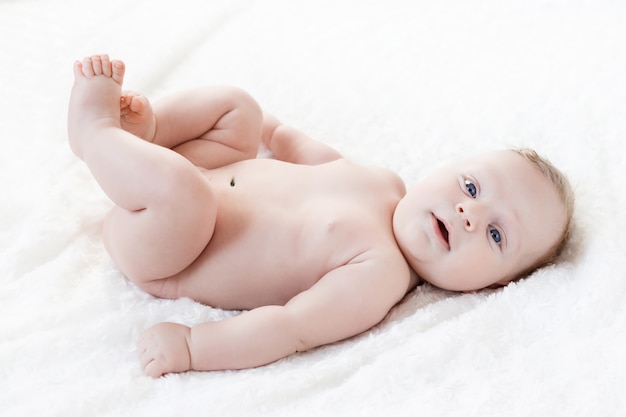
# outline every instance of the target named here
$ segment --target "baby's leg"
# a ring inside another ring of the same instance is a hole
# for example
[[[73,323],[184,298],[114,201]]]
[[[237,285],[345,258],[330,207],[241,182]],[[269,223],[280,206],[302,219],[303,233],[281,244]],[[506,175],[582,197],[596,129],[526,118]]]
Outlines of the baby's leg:
[[[153,142],[156,131],[156,120],[150,101],[144,96],[136,92],[128,91],[122,93],[120,100],[120,124],[123,129],[149,142]]]
[[[187,90],[169,95],[155,102],[153,106],[157,127],[153,142],[160,145],[174,150],[184,156],[196,165],[209,169],[227,165],[239,161],[256,157],[261,140],[262,122],[263,118],[261,108],[253,98],[241,89],[225,86],[210,86]]]
[[[255,100],[243,90],[227,86],[209,86],[175,93],[158,100],[152,106],[145,96],[130,92],[123,94],[120,103],[122,128],[148,141],[174,150],[184,156],[196,165],[209,169],[256,157],[260,145],[263,115],[261,109]]]
[[[116,205],[105,222],[103,237],[108,251],[131,281],[150,292],[159,285],[156,281],[173,275],[187,267],[205,248],[213,233],[216,213],[215,197],[207,181],[194,165],[177,153],[143,140],[121,129],[119,104],[124,68],[122,61],[110,61],[106,55],[89,57],[74,65],[75,82],[71,94],[68,123],[70,145],[75,153],[86,162],[98,183]]]

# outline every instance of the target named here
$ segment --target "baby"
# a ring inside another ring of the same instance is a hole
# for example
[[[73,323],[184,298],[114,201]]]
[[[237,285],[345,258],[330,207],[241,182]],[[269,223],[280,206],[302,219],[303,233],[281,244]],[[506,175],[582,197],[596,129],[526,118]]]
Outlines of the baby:
[[[151,105],[143,95],[121,92],[125,63],[97,54],[74,64],[75,79],[69,106],[68,131],[71,150],[86,163],[98,183],[115,205],[103,224],[103,239],[107,250],[129,280],[148,293],[165,298],[189,297],[210,306],[247,311],[231,319],[189,326],[160,322],[140,335],[137,348],[144,373],[155,378],[171,372],[249,368],[267,364],[291,354],[351,337],[375,326],[407,293],[423,281],[452,291],[470,291],[492,286],[502,286],[554,260],[567,238],[573,203],[570,187],[559,171],[532,151],[498,151],[471,158],[439,170],[407,191],[399,176],[385,169],[358,165],[342,158],[338,152],[267,115],[247,93],[231,87],[207,87],[174,94]],[[275,159],[255,159],[261,142],[273,153]]]

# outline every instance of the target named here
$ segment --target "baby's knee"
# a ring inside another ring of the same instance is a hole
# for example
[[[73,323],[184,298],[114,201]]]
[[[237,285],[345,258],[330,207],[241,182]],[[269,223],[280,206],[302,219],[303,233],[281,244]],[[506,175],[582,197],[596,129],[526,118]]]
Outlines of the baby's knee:
[[[260,106],[254,98],[244,90],[237,87],[223,87],[223,93],[229,103],[232,110],[224,116],[220,122],[225,126],[219,126],[230,129],[234,138],[232,147],[244,153],[246,158],[254,158],[257,154],[261,139],[263,128],[263,112]]]
[[[257,101],[246,91],[238,87],[232,86],[220,86],[222,97],[229,103],[231,108],[240,112],[242,117],[249,123],[254,124],[261,125],[263,118],[263,113],[261,108]]]

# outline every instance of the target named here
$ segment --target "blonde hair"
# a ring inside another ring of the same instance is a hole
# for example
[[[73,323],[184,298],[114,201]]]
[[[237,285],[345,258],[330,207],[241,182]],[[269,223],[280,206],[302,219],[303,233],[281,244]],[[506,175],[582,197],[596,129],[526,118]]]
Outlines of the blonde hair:
[[[527,276],[538,269],[556,262],[563,251],[570,237],[572,226],[575,201],[574,193],[570,183],[565,175],[547,159],[539,155],[536,151],[526,148],[512,149],[512,151],[521,156],[539,170],[550,182],[554,187],[566,211],[566,219],[560,237],[548,251],[520,274],[513,280],[518,280]]]

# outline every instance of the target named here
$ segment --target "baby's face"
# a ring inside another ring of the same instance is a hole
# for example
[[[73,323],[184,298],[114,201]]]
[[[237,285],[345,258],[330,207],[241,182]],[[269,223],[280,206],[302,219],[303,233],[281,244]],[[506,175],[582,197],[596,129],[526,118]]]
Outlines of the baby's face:
[[[506,284],[544,255],[558,241],[565,222],[565,209],[552,184],[538,169],[513,151],[498,151],[481,155],[443,168],[413,186],[397,206],[393,220],[393,226],[397,241],[409,263],[421,278],[440,288],[457,291],[469,291],[484,288],[494,284]]]

